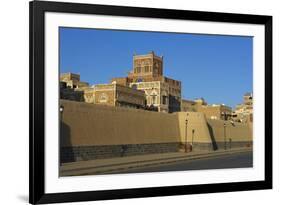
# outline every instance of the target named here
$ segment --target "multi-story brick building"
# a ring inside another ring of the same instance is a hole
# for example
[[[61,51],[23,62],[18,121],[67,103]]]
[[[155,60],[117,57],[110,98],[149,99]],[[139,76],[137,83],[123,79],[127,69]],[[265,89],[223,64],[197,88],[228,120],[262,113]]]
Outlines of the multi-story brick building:
[[[164,76],[163,73],[163,56],[156,56],[153,51],[148,54],[144,55],[133,55],[133,68],[127,77],[115,78],[111,79],[111,82],[122,85],[132,87],[139,90],[143,90],[145,92],[147,105],[149,106],[156,107],[158,111],[169,112],[176,112],[181,110],[181,82]]]
[[[207,105],[199,106],[198,108],[198,112],[201,112],[205,114],[206,118],[213,119],[228,120],[230,119],[232,114],[232,110],[231,107],[227,106],[223,104],[210,104],[212,105]]]
[[[148,108],[149,109],[164,112],[169,112],[169,102],[168,97],[169,89],[168,85],[160,81],[153,81],[149,82],[136,82],[130,83],[130,87],[134,88],[135,89],[145,91],[146,105]]]
[[[115,83],[109,84],[101,84],[95,85],[90,87],[88,83],[80,82],[80,75],[72,73],[65,73],[60,76],[61,83],[60,81],[60,98],[70,100],[76,101],[80,101],[88,103],[102,104],[111,106],[115,106],[139,108],[145,109],[146,104],[144,91],[137,90],[127,86],[120,85]]]
[[[226,120],[230,119],[232,115],[232,111],[231,107],[227,106],[223,104],[207,104],[207,103],[203,98],[199,98],[195,100],[187,100],[183,99],[181,103],[181,111],[201,112],[205,114],[206,118],[211,119],[215,119]]]
[[[196,112],[197,110],[197,106],[196,102],[192,100],[182,99],[181,102],[181,111],[186,112]]]
[[[245,93],[243,97],[243,103],[237,105],[235,110],[232,115],[232,117],[235,121],[246,122],[252,122],[253,120],[253,97],[252,93]]]
[[[69,100],[83,102],[84,100],[84,93],[82,91],[78,91],[73,88],[69,87],[66,82],[60,82],[60,99],[64,99]]]
[[[81,82],[80,79],[80,75],[78,74],[76,74],[68,72],[69,73],[62,73],[60,76],[60,80],[61,82],[65,82],[67,86],[67,87],[75,89],[76,88],[80,88],[87,87],[90,85],[86,82]]]
[[[94,99],[94,103],[97,104],[102,104],[111,106],[128,107],[140,109],[144,109],[145,107],[145,95],[143,91],[137,90],[134,89],[127,86],[120,85],[115,83],[111,83],[113,84],[100,84],[96,85],[93,87]]]

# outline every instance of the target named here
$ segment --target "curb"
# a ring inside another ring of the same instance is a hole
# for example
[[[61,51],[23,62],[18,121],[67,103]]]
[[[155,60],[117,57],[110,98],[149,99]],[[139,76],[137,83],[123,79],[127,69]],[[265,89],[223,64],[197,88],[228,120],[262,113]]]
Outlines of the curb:
[[[131,162],[126,162],[118,164],[103,165],[96,167],[90,167],[79,169],[79,168],[68,170],[62,171],[62,175],[60,176],[74,176],[85,175],[104,174],[108,174],[120,171],[124,171],[137,168],[144,168],[149,166],[153,166],[163,164],[175,163],[176,162],[193,160],[204,159],[212,158],[221,156],[226,155],[231,155],[231,154],[247,152],[251,151],[253,149],[235,149],[237,150],[224,151],[226,150],[221,151],[217,151],[205,153],[191,155],[187,156],[173,157],[148,160],[143,160]]]
[[[105,171],[99,171],[93,174],[108,174],[114,173],[117,171],[132,170],[130,169],[143,168],[158,165],[173,163],[184,161],[197,160],[203,159],[214,158],[221,156],[229,155],[237,153],[241,153],[251,151],[249,150],[239,150],[241,151],[229,152],[225,152],[215,153],[210,155],[210,153],[206,154],[201,154],[190,156],[180,157],[178,157],[182,159],[173,160],[161,159],[163,160],[158,160],[153,163],[146,163],[133,166],[117,168],[111,170]],[[138,163],[140,162],[135,162]],[[92,174],[94,173],[90,173]]]

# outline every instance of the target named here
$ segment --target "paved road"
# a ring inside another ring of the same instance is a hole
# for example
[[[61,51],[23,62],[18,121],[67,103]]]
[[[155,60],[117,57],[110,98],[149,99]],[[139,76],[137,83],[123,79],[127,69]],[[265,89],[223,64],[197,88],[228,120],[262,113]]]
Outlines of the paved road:
[[[241,153],[237,153],[224,156],[215,157],[206,159],[190,160],[183,161],[170,163],[168,164],[142,168],[128,170],[123,172],[118,171],[120,172],[117,173],[129,173],[150,172],[172,171],[194,170],[211,169],[233,168],[239,168],[252,167],[253,165],[253,161],[252,152],[245,152]]]

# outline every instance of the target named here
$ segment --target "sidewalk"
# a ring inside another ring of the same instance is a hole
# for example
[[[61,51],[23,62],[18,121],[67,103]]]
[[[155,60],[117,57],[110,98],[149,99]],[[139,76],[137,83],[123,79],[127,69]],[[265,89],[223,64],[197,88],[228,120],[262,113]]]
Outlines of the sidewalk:
[[[100,159],[94,160],[65,163],[61,165],[60,172],[60,176],[74,176],[85,175],[104,174],[108,174],[112,172],[128,170],[128,169],[144,167],[150,166],[181,161],[186,160],[192,160],[204,158],[209,158],[232,154],[236,153],[247,152],[252,150],[252,148],[234,148],[229,150],[207,151],[194,151],[187,153],[182,152],[154,154],[133,156],[127,157],[122,157],[106,159]]]

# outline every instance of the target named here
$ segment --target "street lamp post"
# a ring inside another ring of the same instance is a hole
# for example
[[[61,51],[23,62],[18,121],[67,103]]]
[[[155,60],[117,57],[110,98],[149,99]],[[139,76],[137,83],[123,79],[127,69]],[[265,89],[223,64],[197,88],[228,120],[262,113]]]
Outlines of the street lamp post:
[[[225,121],[223,127],[224,125],[224,148],[226,151],[226,124]]]
[[[185,124],[185,151],[187,154],[187,129],[188,119],[186,119]]]
[[[64,110],[64,106],[62,104],[59,109],[59,110],[62,116]],[[61,118],[61,120],[62,120],[62,119]]]
[[[194,139],[194,135],[195,131],[196,130],[192,129],[192,147],[193,145]]]
[[[225,121],[223,125],[224,127],[224,150],[226,150],[227,149],[226,144],[226,123]],[[226,112],[222,112],[221,114],[223,118],[224,121],[228,120],[227,119],[227,113]]]
[[[186,117],[185,124],[185,151],[187,154],[187,130],[188,120]],[[187,118],[189,114],[187,112]]]
[[[62,141],[61,143],[62,135],[61,137],[62,133],[63,117],[64,106],[62,104],[59,109],[60,115],[60,129],[59,127],[60,131],[59,134],[60,132],[59,140],[60,138],[59,143],[60,150],[59,155],[60,155],[59,157],[59,161],[60,165],[62,164],[61,159],[61,145]]]

